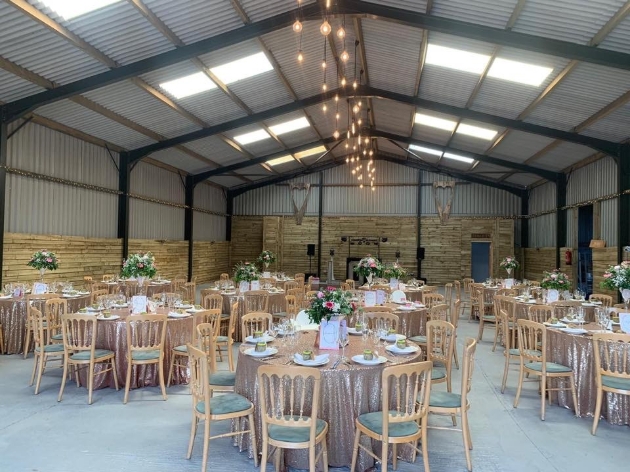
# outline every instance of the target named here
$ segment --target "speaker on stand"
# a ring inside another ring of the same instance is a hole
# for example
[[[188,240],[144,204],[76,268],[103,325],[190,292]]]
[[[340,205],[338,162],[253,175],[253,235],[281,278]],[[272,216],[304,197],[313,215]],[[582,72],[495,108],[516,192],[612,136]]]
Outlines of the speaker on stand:
[[[315,255],[315,244],[307,244],[307,255],[309,258],[309,273],[312,273],[312,259]]]
[[[422,262],[421,262],[425,257],[425,248],[423,247],[417,247],[417,252],[416,256],[417,262],[417,273],[418,271],[417,278],[419,280],[423,280],[426,285],[427,281],[426,278],[422,278],[421,275],[421,266]]]

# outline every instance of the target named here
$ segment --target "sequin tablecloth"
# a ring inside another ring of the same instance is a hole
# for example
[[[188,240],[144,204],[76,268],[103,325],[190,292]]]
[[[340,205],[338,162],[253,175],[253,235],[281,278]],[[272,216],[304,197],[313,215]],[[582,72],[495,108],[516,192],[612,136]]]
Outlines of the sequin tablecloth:
[[[350,365],[340,364],[336,370],[330,369],[340,352],[330,351],[331,359],[327,365],[320,368],[322,374],[320,410],[318,417],[328,422],[328,462],[331,467],[347,467],[351,465],[355,430],[355,418],[364,413],[381,410],[381,378],[383,367],[420,360],[421,350],[411,356],[398,357],[387,355],[389,362],[376,366],[362,366],[350,361]],[[244,350],[253,346],[244,344],[240,349],[236,374],[236,392],[251,400],[256,406],[255,418],[259,452],[262,445],[262,435],[258,397],[257,368],[264,362],[244,354]],[[273,359],[265,362],[274,364],[286,364],[292,353],[301,351],[306,348],[313,349],[317,332],[301,332],[297,346],[291,347],[284,346],[281,338],[272,344],[280,350]],[[285,450],[285,465],[299,469],[308,469],[308,457],[307,450],[289,451]],[[357,354],[362,354],[364,348],[362,340],[356,337],[350,337],[350,343],[345,352],[348,359]],[[374,464],[373,459],[360,450],[357,470],[366,470]],[[407,461],[411,461],[411,447],[399,446],[399,457]],[[243,437],[239,445],[242,450],[249,448],[249,438]],[[374,452],[379,455],[380,443],[373,442]],[[377,349],[380,354],[384,355],[385,351],[382,347]]]
[[[0,300],[0,321],[4,335],[5,349],[7,354],[14,354],[22,352],[25,335],[27,314],[26,299],[22,298],[14,299],[14,298]],[[60,297],[68,300],[68,312],[76,312],[81,308],[86,307],[90,301],[90,295],[86,295],[75,297]],[[39,309],[43,309],[43,301],[34,300],[34,306]]]
[[[516,305],[516,319],[527,319],[527,314],[530,306],[536,306],[536,303],[525,303],[519,301]],[[583,306],[585,317],[585,321],[590,322],[595,321],[595,307],[589,306]],[[557,306],[562,306],[561,304]]]
[[[120,319],[110,320],[98,320],[97,325],[97,335],[96,348],[110,350],[115,353],[115,360],[119,385],[124,388],[127,370],[127,344],[125,319],[129,314],[129,310],[112,310],[112,314],[119,315]],[[174,347],[192,342],[193,316],[184,318],[168,318],[165,342],[164,378],[166,383],[171,357],[171,352]],[[131,389],[159,385],[157,364],[142,366],[134,366],[131,379]],[[101,375],[96,375],[94,381],[94,388],[115,388],[112,371]],[[189,378],[188,369],[175,369],[172,384],[188,383]],[[87,376],[83,369],[80,376],[80,382],[83,386],[87,385]],[[162,309],[158,309],[162,313],[167,313]]]
[[[547,329],[548,337],[548,344],[547,355],[548,361],[562,364],[571,368],[575,378],[578,402],[578,416],[593,417],[596,403],[596,370],[592,337],[588,335],[576,335],[549,328]],[[609,423],[617,425],[630,425],[630,397],[616,394],[604,394],[601,414]],[[570,392],[558,392],[557,400],[560,406],[571,409],[573,404]],[[584,327],[588,330],[598,330],[598,324],[589,324]]]
[[[393,313],[399,317],[399,322],[398,333],[403,334],[408,337],[425,334],[425,326],[426,326],[428,310],[426,308],[422,308],[410,310],[403,310],[400,305],[389,303],[384,305],[394,309]]]
[[[156,294],[167,292],[172,292],[173,288],[171,283],[162,283],[150,282],[144,286],[146,296],[151,297]],[[131,295],[127,293],[127,287],[124,283],[114,282],[107,282],[109,289],[109,293],[121,293],[126,296]]]

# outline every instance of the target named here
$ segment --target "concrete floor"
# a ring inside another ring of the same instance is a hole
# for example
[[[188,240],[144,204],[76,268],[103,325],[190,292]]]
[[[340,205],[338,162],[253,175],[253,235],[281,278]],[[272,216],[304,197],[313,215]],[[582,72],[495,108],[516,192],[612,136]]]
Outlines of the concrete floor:
[[[20,356],[0,356],[0,472],[61,472],[78,471],[101,472],[158,472],[174,470],[199,472],[201,467],[201,441],[198,436],[192,460],[185,459],[190,423],[190,398],[185,385],[168,389],[168,401],[162,401],[158,388],[147,388],[131,392],[129,404],[122,405],[123,391],[108,389],[96,391],[93,405],[87,406],[87,390],[68,384],[62,403],[57,402],[60,370],[52,370],[44,374],[40,395],[36,396],[28,385],[33,361],[32,354],[26,361]],[[518,410],[512,407],[515,390],[516,371],[511,372],[505,395],[499,393],[504,358],[499,351],[491,353],[491,333],[487,332],[485,341],[478,347],[471,399],[470,423],[474,447],[472,453],[473,469],[480,472],[591,471],[605,467],[609,471],[628,470],[625,454],[630,436],[628,427],[613,426],[601,421],[596,438],[590,435],[592,418],[574,418],[570,411],[556,406],[549,407],[544,423],[539,417],[539,397],[534,383],[526,384]],[[460,433],[431,429],[428,444],[430,465],[433,472],[466,471],[466,465]],[[253,461],[233,447],[229,439],[211,441],[209,470],[254,471]],[[459,334],[459,353],[465,336],[476,336],[478,324],[461,320]],[[399,462],[399,470],[404,472],[423,470],[420,459],[416,464]],[[447,426],[451,419],[431,417],[430,424]],[[458,391],[461,372],[454,369],[454,391]],[[229,424],[213,427],[214,432],[228,430]],[[445,383],[434,388],[445,389]]]

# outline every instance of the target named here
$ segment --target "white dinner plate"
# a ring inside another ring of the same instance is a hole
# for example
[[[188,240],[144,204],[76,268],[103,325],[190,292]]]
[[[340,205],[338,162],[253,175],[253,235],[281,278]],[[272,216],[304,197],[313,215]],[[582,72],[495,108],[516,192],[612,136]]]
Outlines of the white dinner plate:
[[[255,344],[258,342],[264,342],[268,343],[274,341],[275,339],[274,337],[269,335],[270,334],[264,334],[263,336],[259,338],[255,338],[252,336],[248,336],[245,338],[246,342],[250,343]]]
[[[584,324],[585,322],[585,320],[578,321],[577,319],[571,320],[566,318],[562,318],[560,321],[564,323],[571,324]]]
[[[568,326],[564,323],[561,323],[561,322],[553,324],[549,322],[544,322],[543,324],[548,327],[557,328],[565,328]]]
[[[396,309],[403,311],[413,311],[417,309],[416,307],[412,306],[406,306],[402,305],[404,306],[400,306]]]
[[[570,328],[566,327],[568,328],[560,328],[560,330],[569,334],[585,334],[589,332],[585,329],[581,328]]]
[[[202,308],[201,309],[191,308],[184,311],[188,312],[187,313],[193,314],[204,311],[206,310]]]
[[[12,298],[12,295],[2,295],[4,296],[0,296],[0,300],[4,300]]]
[[[129,306],[128,302],[123,304],[114,304],[113,303],[112,308],[119,309],[128,308]]]
[[[593,303],[585,302],[580,304],[583,306],[586,307],[592,307],[597,306]]]
[[[406,339],[406,336],[402,334],[390,334],[385,336],[381,336],[380,339],[390,342],[397,342],[395,341]]]
[[[168,317],[173,318],[183,318],[191,316],[191,314],[186,312],[182,313],[173,312],[169,312],[168,315]]]
[[[244,352],[246,355],[259,358],[271,356],[277,354],[278,350],[277,348],[269,347],[263,352],[256,352],[254,347],[247,349]]]
[[[409,354],[417,352],[419,349],[419,347],[414,345],[409,345],[402,349],[398,347],[394,344],[395,345],[390,345],[385,348],[388,351],[395,354]]]
[[[96,308],[89,306],[85,308],[88,310],[86,311],[93,313],[101,312],[102,310],[102,308]]]
[[[348,327],[350,328],[347,328],[348,334],[355,335],[362,335],[362,333],[361,331],[357,331],[356,328],[352,327],[353,328]]]
[[[189,304],[181,304],[179,305],[175,305],[175,308],[178,309],[184,309],[184,310],[193,308],[193,305]]]
[[[97,320],[105,320],[103,321],[111,320],[115,320],[120,318],[120,316],[119,315],[115,315],[113,314],[108,317],[106,317],[102,314],[101,314],[97,316]]]
[[[353,361],[359,364],[366,365],[378,365],[387,362],[387,358],[383,357],[385,356],[380,356],[376,357],[372,360],[365,360],[362,354],[360,355],[356,355],[352,357]]]
[[[309,360],[303,360],[302,356],[296,353],[293,359],[296,364],[304,366],[319,366],[326,365],[330,359],[328,354],[319,355],[315,356],[315,359]]]

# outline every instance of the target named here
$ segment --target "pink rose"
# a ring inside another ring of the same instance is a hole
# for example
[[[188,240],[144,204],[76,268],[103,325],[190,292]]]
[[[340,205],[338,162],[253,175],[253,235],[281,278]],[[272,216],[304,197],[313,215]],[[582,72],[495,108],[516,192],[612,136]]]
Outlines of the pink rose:
[[[47,258],[46,261],[50,263],[52,263],[53,259],[52,261],[52,258]]]
[[[602,276],[605,278],[609,278],[612,277],[612,274],[608,273],[606,273]]]
[[[321,298],[325,297],[324,296],[323,292],[319,291],[317,294],[317,298],[321,299]]]
[[[330,301],[326,301],[325,303],[324,301],[324,308],[332,310],[334,307],[334,302]]]
[[[335,291],[336,289],[336,288],[332,286],[328,286],[327,289],[327,291]]]
[[[374,263],[370,263],[370,267],[372,268],[376,267],[376,264]]]
[[[512,259],[508,257],[506,260],[507,262],[511,262]]]
[[[556,279],[557,277],[557,275],[556,274],[552,274],[551,277],[552,279]]]
[[[142,263],[138,263],[137,266],[139,268],[143,268],[144,266],[144,264]]]

